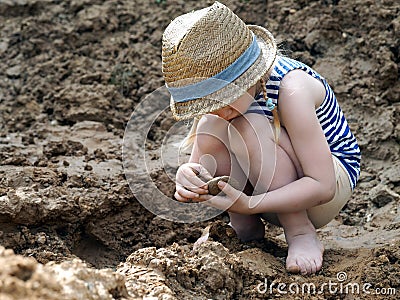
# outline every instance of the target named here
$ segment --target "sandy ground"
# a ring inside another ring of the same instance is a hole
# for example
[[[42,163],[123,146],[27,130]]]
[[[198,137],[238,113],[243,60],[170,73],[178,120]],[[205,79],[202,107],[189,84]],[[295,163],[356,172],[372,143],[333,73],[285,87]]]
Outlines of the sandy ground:
[[[134,193],[129,189],[123,167],[122,147],[125,128],[135,107],[148,95],[164,84],[161,73],[161,32],[175,16],[209,5],[212,1],[50,0],[0,0],[0,246],[0,299],[141,299],[147,297],[162,299],[260,299],[280,297],[287,299],[395,299],[400,294],[400,147],[399,64],[400,8],[396,1],[387,0],[311,1],[222,1],[247,22],[268,27],[274,34],[284,52],[310,65],[327,78],[332,85],[362,150],[362,169],[360,181],[351,199],[337,218],[319,231],[326,250],[323,268],[318,274],[306,277],[287,274],[283,267],[287,249],[281,229],[268,224],[265,238],[263,242],[241,243],[227,224],[227,215],[223,214],[207,221],[189,224],[167,221],[144,208],[134,195],[150,193],[146,185],[135,187]],[[155,151],[174,122],[167,112],[153,126],[145,145],[155,162],[159,158]],[[153,181],[167,197],[172,197],[174,185],[168,174],[175,172],[177,164],[170,164],[168,172],[154,164],[150,174]],[[192,250],[194,244],[208,225],[209,240]]]

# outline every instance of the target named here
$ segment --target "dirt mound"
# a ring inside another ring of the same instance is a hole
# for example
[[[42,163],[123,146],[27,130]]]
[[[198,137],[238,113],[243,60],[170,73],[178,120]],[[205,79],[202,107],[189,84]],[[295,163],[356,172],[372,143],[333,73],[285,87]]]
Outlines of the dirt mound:
[[[399,58],[400,6],[393,0],[309,1],[222,1],[247,22],[268,27],[278,40],[282,52],[307,63],[328,79],[332,85],[362,150],[362,169],[360,181],[351,200],[336,219],[319,231],[327,251],[322,272],[312,277],[289,276],[282,268],[287,249],[280,229],[270,225],[263,243],[240,243],[227,225],[228,220],[225,214],[206,222],[191,224],[174,223],[153,215],[137,201],[126,182],[121,151],[124,129],[134,108],[148,95],[164,84],[161,74],[161,35],[170,20],[183,13],[210,5],[210,1],[50,0],[2,0],[0,4],[0,139],[0,244],[21,256],[0,249],[0,258],[6,268],[0,272],[0,299],[42,298],[55,299],[107,299],[128,297],[123,290],[123,279],[130,297],[152,296],[165,299],[234,299],[265,298],[267,293],[280,296],[278,284],[302,288],[303,283],[312,283],[319,288],[325,283],[345,283],[370,284],[369,292],[354,297],[387,299],[395,288],[399,294],[400,184],[400,104]],[[159,157],[154,152],[173,123],[170,115],[163,116],[164,120],[155,122],[145,145],[155,162]],[[163,169],[153,169],[151,177],[164,194],[172,196],[174,184]],[[324,290],[312,297],[324,299],[346,298],[345,292]],[[207,225],[211,226],[209,240],[193,251],[193,246]],[[76,280],[77,286],[65,279],[66,273]],[[20,294],[12,294],[11,289],[17,286]],[[75,294],[66,294],[68,288],[77,290]],[[287,293],[284,297],[296,297],[282,287]],[[172,164],[169,171],[173,173],[177,166]],[[142,193],[150,192],[143,187]]]
[[[16,299],[106,299],[127,299],[128,295],[125,285],[124,276],[107,269],[102,270],[90,269],[85,263],[78,259],[63,262],[58,264],[54,263],[50,263],[46,265],[38,264],[35,259],[14,254],[12,250],[7,250],[0,246],[0,262],[2,267],[0,271],[0,299],[9,300]]]
[[[143,294],[161,299],[262,299],[266,297],[283,296],[287,299],[298,299],[299,295],[306,297],[311,295],[317,299],[337,299],[337,294],[361,294],[364,299],[376,299],[377,295],[373,291],[377,288],[385,288],[399,285],[398,259],[400,254],[398,242],[386,248],[378,248],[374,250],[365,249],[349,251],[344,258],[340,252],[328,251],[327,258],[330,264],[314,277],[287,276],[281,260],[258,248],[252,248],[232,253],[219,242],[207,241],[194,251],[176,244],[165,248],[156,249],[155,247],[141,249],[133,253],[117,270],[126,276],[128,291],[132,293],[139,291]],[[377,274],[386,274],[385,278],[376,284]],[[353,265],[361,265],[355,269]]]

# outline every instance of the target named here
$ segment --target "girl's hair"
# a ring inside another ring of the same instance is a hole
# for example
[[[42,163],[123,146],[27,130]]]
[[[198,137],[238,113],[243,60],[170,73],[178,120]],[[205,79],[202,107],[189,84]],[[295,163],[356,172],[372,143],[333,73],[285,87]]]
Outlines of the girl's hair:
[[[183,140],[181,145],[180,148],[181,151],[188,151],[192,145],[193,145],[196,134],[198,123],[201,117],[202,116],[198,117],[194,117],[193,123],[189,132],[185,139]],[[275,141],[278,145],[279,142],[280,130],[280,120],[279,115],[277,110],[277,106],[276,104],[272,111],[273,117],[273,122],[275,130]],[[265,80],[262,78],[260,78],[260,82],[262,87],[263,96],[266,101],[267,99],[267,93]]]
[[[194,118],[193,123],[190,130],[188,134],[182,142],[180,146],[180,151],[185,151],[183,152],[190,151],[191,146],[193,145],[197,130],[199,119],[200,121],[201,116]]]
[[[272,110],[273,118],[273,122],[275,130],[275,141],[278,145],[279,142],[280,130],[280,120],[279,115],[277,110],[277,106],[276,104]],[[260,78],[260,82],[262,87],[263,96],[265,100],[266,102],[268,98],[267,95],[266,84],[264,79],[262,78]]]

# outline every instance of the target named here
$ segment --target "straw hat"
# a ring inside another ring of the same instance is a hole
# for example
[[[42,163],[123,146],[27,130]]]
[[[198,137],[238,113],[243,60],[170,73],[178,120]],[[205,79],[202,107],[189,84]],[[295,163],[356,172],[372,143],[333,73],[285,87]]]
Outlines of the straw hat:
[[[273,64],[277,51],[276,43],[271,33],[263,27],[252,25],[247,25],[228,8],[219,2],[215,2],[212,6],[179,16],[171,22],[164,32],[162,40],[162,69],[166,85],[172,95],[170,104],[173,115],[178,120],[184,120],[217,110],[233,102],[242,95],[262,77],[266,74]]]

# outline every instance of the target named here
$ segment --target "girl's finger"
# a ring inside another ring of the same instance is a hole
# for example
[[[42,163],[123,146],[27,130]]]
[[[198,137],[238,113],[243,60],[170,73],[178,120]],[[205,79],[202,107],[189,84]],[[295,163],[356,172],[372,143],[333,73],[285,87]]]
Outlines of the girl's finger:
[[[198,198],[199,196],[199,194],[190,190],[185,189],[183,186],[177,186],[176,188],[176,192],[180,197],[189,199]]]
[[[202,187],[207,188],[206,185],[206,181],[207,181],[213,178],[205,168],[200,166],[199,170],[193,167],[185,168],[182,171],[182,172],[187,180],[196,187]]]
[[[224,211],[229,209],[234,203],[229,197],[225,196],[202,195],[198,197],[200,198],[194,199],[198,202],[203,202],[207,205]]]
[[[199,178],[195,176],[196,177],[185,177],[180,180],[179,184],[189,189],[197,192],[203,194],[208,193],[208,190],[206,182],[203,181]]]
[[[205,181],[209,181],[209,180],[213,179],[213,175],[212,177],[211,175],[203,166],[200,170],[200,174],[199,172],[198,177],[199,177],[205,180]]]
[[[186,167],[182,169],[182,173],[183,173],[188,177],[195,177],[199,175],[200,171],[199,171],[193,167]]]
[[[195,199],[193,199],[197,202],[202,202],[210,200],[213,196],[214,198],[214,196],[207,194],[201,194],[203,195],[199,195],[199,197]]]
[[[177,201],[182,202],[189,202],[190,199],[182,197],[178,192],[175,192],[174,196]]]
[[[241,195],[242,195],[242,192],[234,188],[229,184],[221,180],[218,182],[218,186],[230,199],[234,201],[238,200]]]
[[[194,184],[188,180],[184,179],[178,183],[176,184],[183,187],[189,190],[198,194],[207,194],[208,192],[207,186],[203,187],[199,187]]]
[[[199,164],[194,164],[196,165],[189,166],[189,169],[184,170],[186,174],[191,176],[192,171],[194,175],[197,176],[206,181],[210,180],[213,178],[206,168]]]

